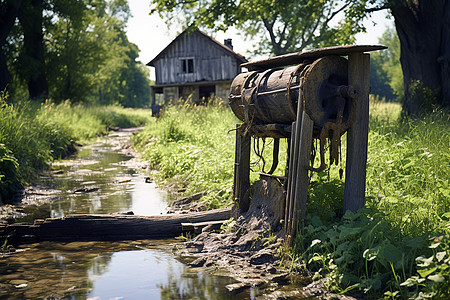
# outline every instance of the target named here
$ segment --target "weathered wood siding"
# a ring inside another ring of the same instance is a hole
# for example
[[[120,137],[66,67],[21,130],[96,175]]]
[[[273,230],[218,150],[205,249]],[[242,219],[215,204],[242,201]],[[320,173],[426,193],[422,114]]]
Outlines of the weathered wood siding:
[[[216,96],[221,98],[224,99],[228,99],[228,98],[230,91],[230,87],[231,83],[227,83],[229,82],[226,83],[216,84]]]
[[[195,32],[193,34],[189,34],[184,35],[175,43],[171,46],[161,58],[155,61],[156,77],[156,84],[179,84],[203,81],[213,81],[232,80],[240,71],[239,63],[237,59],[220,46],[213,43],[199,33]],[[183,73],[182,59],[193,59],[194,66],[193,73]]]

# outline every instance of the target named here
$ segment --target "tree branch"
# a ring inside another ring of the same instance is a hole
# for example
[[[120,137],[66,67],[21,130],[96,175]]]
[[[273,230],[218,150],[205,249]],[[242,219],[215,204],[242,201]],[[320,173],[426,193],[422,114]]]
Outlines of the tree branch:
[[[386,4],[384,5],[379,7],[367,8],[364,10],[366,13],[369,13],[382,10],[391,8]]]
[[[275,56],[280,54],[280,45],[276,40],[275,33],[274,35],[273,28],[274,22],[270,23],[265,17],[261,17],[262,21],[268,32],[270,37],[272,46],[273,46]]]
[[[326,19],[324,23],[326,24],[332,20],[336,15],[344,10],[350,3],[351,2],[348,2],[341,7],[341,8],[334,12]]]

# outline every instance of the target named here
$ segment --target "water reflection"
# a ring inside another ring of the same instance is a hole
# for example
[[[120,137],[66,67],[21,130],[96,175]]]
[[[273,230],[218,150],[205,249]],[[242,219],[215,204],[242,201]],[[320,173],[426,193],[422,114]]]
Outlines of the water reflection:
[[[205,271],[197,269],[190,269],[173,255],[168,241],[147,241],[112,243],[108,242],[68,243],[63,244],[50,242],[29,245],[22,248],[23,252],[17,253],[9,257],[0,258],[0,299],[40,299],[53,295],[66,299],[221,299],[245,299],[240,296],[232,296],[224,286],[234,282],[230,277],[214,276]]]
[[[22,246],[18,252],[8,257],[0,257],[0,299],[69,299],[73,300],[86,299],[254,299],[256,294],[262,292],[255,289],[248,290],[236,295],[230,295],[224,286],[234,282],[228,277],[213,275],[205,271],[189,268],[174,257],[170,244],[175,241],[146,241],[109,242],[85,242],[63,243],[46,242]],[[140,215],[155,215],[165,212],[166,206],[165,200],[167,196],[162,192],[157,190],[154,183],[145,183],[144,175],[121,163],[130,157],[117,153],[115,148],[102,142],[81,151],[75,161],[60,164],[64,173],[48,180],[46,184],[62,192],[49,205],[25,209],[30,214],[27,222],[37,218],[60,217],[76,213],[111,213],[131,210]],[[73,193],[78,189],[92,190],[87,193]],[[125,178],[131,180],[120,183]]]
[[[131,210],[138,215],[158,215],[166,212],[168,194],[156,188],[155,183],[145,183],[145,175],[135,168],[123,164],[132,157],[118,153],[116,148],[107,143],[99,143],[82,149],[75,160],[62,161],[56,164],[56,168],[61,168],[64,172],[45,179],[45,185],[61,191],[53,201],[49,204],[37,207],[32,205],[24,210],[31,216],[21,221],[31,221],[35,218],[63,217],[69,214],[105,214]]]

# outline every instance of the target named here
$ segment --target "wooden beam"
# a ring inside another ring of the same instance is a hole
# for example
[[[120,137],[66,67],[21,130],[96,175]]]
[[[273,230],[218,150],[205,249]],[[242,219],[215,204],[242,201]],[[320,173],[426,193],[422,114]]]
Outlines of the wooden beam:
[[[346,168],[344,198],[344,204],[343,208],[344,212],[348,210],[355,212],[359,209],[364,207],[366,171],[368,136],[369,102],[368,98],[370,86],[370,55],[359,52],[348,55],[348,77],[349,85],[353,86],[357,91],[357,115],[356,119],[347,132],[347,145]]]
[[[292,227],[293,237],[295,234],[298,218],[302,219],[305,217],[306,213],[307,198],[309,182],[309,176],[308,176],[312,142],[313,136],[313,127],[314,123],[306,112],[303,110],[302,120],[299,138],[299,155],[297,159],[297,175],[295,185],[294,211],[292,223],[293,229]]]
[[[297,125],[296,127],[297,122],[293,122],[292,124],[291,139],[289,152],[288,167],[288,178],[287,189],[285,210],[284,233],[286,241],[289,243],[292,238],[291,226],[293,206],[294,192],[294,185],[296,174],[296,166],[297,168],[296,159],[298,151],[298,145],[296,135]]]
[[[185,214],[170,214],[157,216],[113,215],[73,215],[61,218],[49,218],[45,220],[36,220],[34,224],[27,224],[19,223],[0,227],[0,236],[3,241],[8,236],[8,243],[26,243],[44,241],[65,241],[110,240],[129,240],[174,237],[183,234],[182,223],[195,223],[225,220],[231,218],[231,209],[227,208],[201,212],[196,212]]]
[[[240,129],[239,130],[240,124],[237,125],[236,136],[235,163],[234,174],[234,198],[235,202],[239,204],[239,212],[242,213],[247,211],[250,205],[249,197],[248,192],[250,185],[250,154],[251,138],[249,135],[245,136],[242,135]]]

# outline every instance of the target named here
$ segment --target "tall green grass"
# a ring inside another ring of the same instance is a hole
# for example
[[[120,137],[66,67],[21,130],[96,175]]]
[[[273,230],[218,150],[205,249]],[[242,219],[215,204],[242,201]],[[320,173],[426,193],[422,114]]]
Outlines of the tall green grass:
[[[357,213],[342,215],[342,203],[344,183],[339,177],[338,166],[317,174],[312,174],[309,195],[307,217],[300,224],[292,254],[296,265],[305,267],[327,283],[330,289],[340,292],[352,292],[363,298],[390,298],[427,297],[444,298],[449,294],[450,266],[450,189],[449,184],[450,164],[450,138],[448,113],[439,111],[414,119],[400,119],[401,108],[399,104],[371,100],[370,106],[369,135],[366,192],[366,208]],[[135,137],[135,144],[157,172],[155,176],[168,185],[174,185],[186,194],[207,191],[206,204],[210,207],[222,207],[231,204],[231,192],[233,176],[235,132],[229,132],[239,122],[228,108],[219,105],[193,106],[187,104],[167,107],[159,119],[152,120],[143,132]],[[284,175],[286,144],[282,142],[280,153],[280,163],[276,171],[277,175]],[[268,140],[265,149],[266,172],[271,166],[272,146]],[[252,167],[251,181],[256,180],[262,164]],[[343,136],[342,153],[346,153],[345,136]],[[340,166],[345,170],[345,157]],[[252,153],[252,161],[259,159]]]
[[[372,102],[370,115],[366,191],[366,208],[355,214],[348,213],[341,218],[343,184],[335,170],[313,176],[317,183],[311,188],[307,217],[300,225],[294,248],[298,262],[315,272],[315,278],[322,278],[331,289],[340,292],[352,291],[363,298],[409,298],[432,297],[439,299],[449,297],[450,277],[450,250],[449,246],[450,222],[450,190],[449,183],[450,165],[449,130],[450,118],[447,112],[439,111],[414,119],[400,119],[400,104]]]
[[[45,169],[48,162],[64,156],[73,151],[75,143],[85,143],[91,139],[107,132],[108,128],[113,126],[124,127],[140,126],[146,123],[151,115],[148,111],[124,109],[116,106],[99,107],[93,106],[73,105],[68,101],[58,105],[51,102],[39,103],[27,101],[12,103],[6,103],[7,97],[3,94],[0,98],[0,202],[6,202],[10,201],[12,194],[20,187],[30,182],[39,171]]]
[[[172,185],[178,190],[187,195],[199,192],[207,192],[203,199],[207,207],[212,208],[229,206],[232,202],[232,191],[235,131],[229,131],[237,126],[238,121],[230,109],[224,106],[217,97],[206,106],[193,106],[188,103],[181,105],[166,107],[159,118],[151,121],[145,129],[134,137],[134,146],[143,153],[143,158],[149,161],[151,167],[158,171],[154,176],[161,181],[165,181],[164,185]]]

